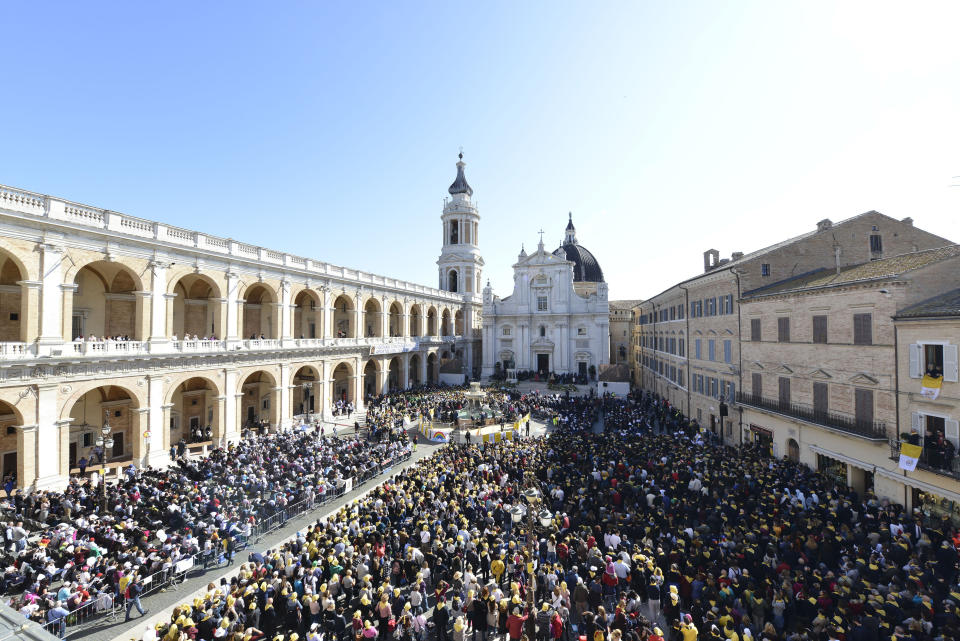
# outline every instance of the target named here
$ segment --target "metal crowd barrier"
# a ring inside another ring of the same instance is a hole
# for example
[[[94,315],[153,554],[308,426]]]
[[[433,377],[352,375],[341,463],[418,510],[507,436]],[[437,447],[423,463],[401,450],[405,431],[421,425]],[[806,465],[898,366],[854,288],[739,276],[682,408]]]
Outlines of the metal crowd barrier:
[[[70,611],[67,616],[40,624],[46,631],[60,638],[65,638],[81,630],[86,629],[101,621],[114,622],[125,616],[126,600],[124,596],[101,595]],[[194,569],[204,572],[212,566],[219,567],[221,558],[225,553],[223,546],[207,551],[202,551],[177,561],[173,567],[161,570],[141,579],[143,590],[140,595],[141,599],[157,592],[176,588]],[[248,546],[251,538],[258,543],[266,534],[280,529],[291,519],[321,506],[343,495],[348,484],[344,483],[319,499],[312,497],[287,506],[256,524],[248,537],[240,534],[234,535],[235,540],[243,545],[237,547],[235,552]],[[382,463],[370,466],[353,479],[352,489],[357,489],[371,479],[388,470],[398,463],[408,460],[413,452],[408,451]]]

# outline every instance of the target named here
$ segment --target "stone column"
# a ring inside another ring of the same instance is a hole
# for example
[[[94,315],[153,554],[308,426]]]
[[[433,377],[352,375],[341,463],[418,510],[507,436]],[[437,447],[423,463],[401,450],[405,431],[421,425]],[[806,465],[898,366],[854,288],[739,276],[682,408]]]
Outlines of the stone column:
[[[39,335],[37,339],[37,348],[39,356],[49,356],[54,348],[59,348],[64,341],[63,326],[63,291],[60,287],[63,279],[63,252],[61,248],[47,243],[41,243],[39,247],[41,258],[41,278]]]
[[[155,448],[159,445],[159,449],[163,451],[162,442],[162,432],[155,432],[151,430],[150,415],[152,407],[131,409],[131,427],[130,431],[132,442],[132,452],[133,460],[140,465],[149,464],[149,459],[153,457]],[[153,443],[156,436],[157,444]]]
[[[409,387],[409,378],[410,356],[409,352],[401,355],[400,362],[399,385],[401,389],[405,389]]]
[[[164,333],[168,338],[168,346],[169,344],[169,338],[172,336],[174,327],[174,307],[176,298],[176,294],[164,294],[163,296],[165,309],[164,320]],[[181,340],[185,337],[179,334],[178,339]],[[222,337],[222,333],[217,335]],[[184,310],[186,313],[186,305]]]
[[[383,394],[387,393],[389,390],[389,368],[390,358],[385,358],[380,361],[380,366],[378,386],[378,393]]]
[[[319,380],[315,384],[314,389],[316,396],[314,412],[323,416],[330,407],[329,394],[329,379],[330,375],[328,362],[323,361],[317,367]]]
[[[167,309],[168,305],[166,295],[168,263],[153,260],[150,264],[151,275],[150,302],[149,308],[150,312],[149,335],[150,351],[162,351],[169,341],[167,317]]]
[[[390,337],[390,329],[389,325],[390,321],[389,312],[386,308],[386,301],[381,299],[380,326],[380,330],[378,336],[383,337]]]
[[[610,361],[610,336],[608,323],[603,323],[600,327],[601,331],[600,332],[601,340],[599,360],[597,364],[598,375],[599,373],[599,365],[611,362]]]
[[[280,368],[279,386],[276,389],[276,394],[278,406],[278,431],[289,429],[292,425],[291,396],[291,369],[290,365],[286,363],[281,363]]]
[[[37,424],[20,426],[16,427],[17,433],[17,473],[18,487],[22,489],[31,486],[37,479]]]
[[[135,317],[133,339],[146,342],[150,339],[152,318],[151,307],[151,303],[152,295],[150,291],[137,291],[132,292],[136,298],[135,303]]]
[[[332,292],[329,287],[323,287],[323,294],[322,321],[322,332],[321,334],[324,339],[331,339],[333,336],[333,310],[332,306],[333,298]]]
[[[241,338],[239,334],[240,329],[239,308],[239,302],[237,298],[240,282],[239,275],[233,272],[227,272],[226,313],[227,322],[226,325],[227,332],[225,337],[228,349],[234,348],[240,344]]]
[[[224,381],[222,401],[223,403],[221,436],[223,444],[239,442],[240,438],[240,418],[238,410],[238,405],[243,396],[242,392],[237,394],[238,376],[238,370],[230,368],[224,368]]]
[[[41,281],[23,281],[17,282],[21,287],[21,302],[20,311],[21,315],[20,330],[20,342],[31,343],[37,340],[40,332],[40,307]],[[68,340],[68,334],[63,333],[64,338]]]
[[[37,398],[37,431],[35,456],[36,460],[36,476],[35,487],[39,489],[58,488],[64,486],[67,480],[67,476],[61,468],[62,459],[66,454],[61,451],[60,433],[62,428],[57,417],[58,404],[58,390],[56,384],[42,384],[34,387]],[[69,422],[66,429],[69,430]]]
[[[554,368],[556,372],[569,372],[569,354],[570,350],[568,342],[568,326],[564,323],[558,324],[557,357],[557,361]]]
[[[162,467],[169,464],[169,409],[164,410],[164,381],[162,375],[148,375],[148,405],[146,416],[141,416],[140,424],[141,430],[150,432],[149,439],[145,439],[146,454],[142,463],[154,467]],[[132,435],[133,438],[143,438],[139,435]],[[143,429],[144,421],[147,428]]]
[[[410,338],[409,315],[405,310],[404,312],[400,314],[401,332],[401,336],[405,338]]]
[[[280,284],[280,297],[279,312],[280,316],[279,329],[279,337],[284,345],[292,344],[292,309],[291,300],[292,288],[289,280],[283,279]]]
[[[355,328],[354,334],[357,339],[365,337],[366,333],[364,323],[364,316],[362,306],[363,302],[362,293],[358,291],[354,298],[355,308],[353,321]]]
[[[420,352],[420,380],[421,384],[427,384],[427,358],[429,354],[428,351]]]

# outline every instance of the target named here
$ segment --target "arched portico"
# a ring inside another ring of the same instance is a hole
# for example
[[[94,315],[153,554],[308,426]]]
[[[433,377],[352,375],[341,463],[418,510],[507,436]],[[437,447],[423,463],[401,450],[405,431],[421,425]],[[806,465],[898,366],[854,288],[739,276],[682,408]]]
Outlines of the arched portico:
[[[400,337],[403,333],[403,318],[402,305],[398,302],[394,301],[390,306],[389,311],[389,336],[394,337]]]
[[[322,330],[321,302],[317,293],[308,289],[303,289],[294,297],[293,314],[293,336],[297,338],[320,338]]]
[[[312,366],[302,366],[297,370],[292,379],[292,410],[294,415],[307,415],[321,411],[321,398],[317,397],[321,390],[321,379],[317,368]]]
[[[257,283],[247,288],[243,296],[241,305],[242,309],[242,328],[240,332],[241,337],[245,339],[278,339],[279,323],[275,322],[274,311],[277,301],[275,292],[262,283]]]
[[[351,363],[343,361],[335,365],[331,371],[331,408],[338,402],[351,403],[356,404],[354,385],[354,369]]]
[[[364,397],[375,396],[379,395],[381,391],[378,385],[380,366],[379,362],[375,359],[370,359],[365,363],[363,374],[363,389]]]
[[[101,260],[87,263],[77,271],[72,283],[73,287],[70,340],[82,337],[100,340],[108,337],[132,340],[144,340],[144,320],[146,313],[145,293],[140,277],[130,268],[119,262]]]
[[[186,340],[190,337],[196,336],[200,338],[222,338],[225,333],[222,323],[222,294],[214,281],[209,277],[199,274],[187,274],[178,279],[173,285],[171,293],[173,297],[169,303],[172,307],[167,330],[168,334]]]
[[[264,424],[271,429],[275,429],[279,424],[279,400],[274,393],[277,386],[276,379],[270,372],[263,370],[257,370],[245,376],[239,384],[238,395],[238,420],[241,426],[247,429],[257,427]]]
[[[400,357],[394,357],[390,359],[388,367],[388,391],[393,391],[403,389],[404,386],[402,378],[402,367]]]
[[[357,338],[357,331],[355,313],[355,303],[349,296],[342,294],[334,299],[333,312],[333,336],[336,338]]]
[[[439,359],[436,352],[430,352],[427,357],[427,382],[430,384],[436,384],[439,379]]]
[[[165,432],[162,443],[165,449],[178,443],[181,438],[187,443],[208,442],[218,443],[224,435],[224,428],[220,408],[220,398],[222,393],[216,381],[204,376],[192,376],[170,388],[164,406],[164,421],[161,427]]]
[[[67,452],[61,452],[61,471],[76,469],[81,458],[86,458],[92,470],[96,464],[124,462],[141,458],[143,454],[143,427],[140,420],[144,418],[139,410],[140,404],[132,390],[120,385],[102,385],[76,395],[66,403],[63,419],[69,419],[69,435],[66,442]],[[105,425],[109,425],[108,442],[98,443]]]
[[[381,306],[379,301],[375,298],[371,297],[365,302],[363,315],[364,337],[383,337]]]
[[[420,306],[415,304],[416,305],[411,306],[409,316],[409,335],[413,337],[419,337],[423,335],[422,311]]]
[[[422,360],[420,354],[414,354],[410,356],[408,378],[409,376],[409,386],[414,386],[422,383],[421,372]]]

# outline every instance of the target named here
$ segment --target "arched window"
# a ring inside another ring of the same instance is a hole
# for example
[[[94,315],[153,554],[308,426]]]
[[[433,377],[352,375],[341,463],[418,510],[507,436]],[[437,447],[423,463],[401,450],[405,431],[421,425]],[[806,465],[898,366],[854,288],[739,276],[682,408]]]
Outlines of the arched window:
[[[539,333],[540,337],[545,337],[545,335],[546,331],[545,326],[541,325],[539,328]]]
[[[451,270],[448,281],[449,283],[449,291],[454,292],[458,292],[458,275],[456,270]]]
[[[450,222],[450,244],[459,244],[458,233],[459,225],[458,221],[454,220]]]

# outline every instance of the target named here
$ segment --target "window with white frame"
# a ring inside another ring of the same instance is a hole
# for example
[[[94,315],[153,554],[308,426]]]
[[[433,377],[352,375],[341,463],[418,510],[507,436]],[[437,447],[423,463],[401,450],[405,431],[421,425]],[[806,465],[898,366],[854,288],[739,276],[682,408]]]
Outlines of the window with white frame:
[[[537,296],[537,311],[548,311],[548,296]]]
[[[511,336],[512,328],[508,326],[509,327],[503,327],[502,331],[502,335],[505,336]]]
[[[921,412],[911,412],[911,427],[920,438],[919,445],[928,446],[933,451],[934,445],[940,442],[941,438],[948,441],[953,445],[954,451],[960,448],[960,421],[946,416]]]
[[[911,378],[921,378],[925,374],[937,374],[942,375],[945,382],[958,382],[958,345],[952,345],[945,341],[931,341],[922,343],[909,344],[909,374]]]

